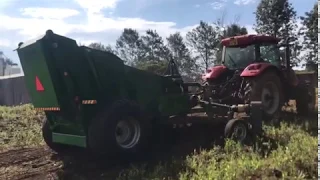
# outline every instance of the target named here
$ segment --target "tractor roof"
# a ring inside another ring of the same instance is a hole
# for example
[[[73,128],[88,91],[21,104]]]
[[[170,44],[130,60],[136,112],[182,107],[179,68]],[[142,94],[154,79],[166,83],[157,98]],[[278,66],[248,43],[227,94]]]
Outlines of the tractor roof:
[[[227,46],[245,46],[253,44],[262,43],[277,43],[281,40],[279,39],[271,36],[265,35],[255,35],[251,34],[249,35],[245,35],[235,36],[223,39],[222,38],[222,42],[221,40],[222,45]]]

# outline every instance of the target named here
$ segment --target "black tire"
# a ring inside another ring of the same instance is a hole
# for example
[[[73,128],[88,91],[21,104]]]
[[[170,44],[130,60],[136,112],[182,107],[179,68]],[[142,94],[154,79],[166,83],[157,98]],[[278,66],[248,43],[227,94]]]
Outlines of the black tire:
[[[66,153],[69,148],[67,145],[55,143],[52,140],[52,131],[50,127],[50,125],[47,119],[46,118],[43,120],[42,129],[42,135],[45,142],[49,148],[59,154]]]
[[[243,120],[235,119],[231,119],[233,120],[229,120],[225,127],[224,134],[225,138],[231,139],[242,144],[246,143],[249,138],[248,138],[250,135],[248,124],[248,123]]]
[[[119,100],[112,105],[107,109],[103,109],[103,111],[94,119],[92,121],[88,131],[88,143],[90,148],[93,153],[99,156],[108,158],[115,157],[119,155],[127,157],[125,158],[130,158],[139,156],[148,147],[150,135],[151,123],[145,116],[139,105],[131,101],[125,100]],[[117,126],[120,123],[130,123],[135,122],[135,130],[131,130],[139,134],[139,139],[136,139],[136,142],[131,145],[126,146],[117,141],[117,137],[120,137],[121,132],[117,131]],[[136,127],[139,126],[140,128]]]
[[[298,88],[297,86],[296,103],[296,108],[297,114],[302,116],[306,116],[312,113],[314,113],[315,107],[315,89],[307,86],[299,86]]]
[[[275,71],[268,71],[257,77],[247,79],[247,83],[245,87],[245,103],[249,103],[252,101],[260,101],[262,102],[263,110],[263,120],[269,121],[273,120],[278,121],[277,116],[281,111],[282,105],[283,107],[284,101],[283,90],[280,78]],[[272,108],[267,109],[266,105],[267,101],[263,98],[262,99],[263,91],[264,89],[268,87],[272,86],[273,90],[274,91],[278,92],[278,101],[273,104]]]

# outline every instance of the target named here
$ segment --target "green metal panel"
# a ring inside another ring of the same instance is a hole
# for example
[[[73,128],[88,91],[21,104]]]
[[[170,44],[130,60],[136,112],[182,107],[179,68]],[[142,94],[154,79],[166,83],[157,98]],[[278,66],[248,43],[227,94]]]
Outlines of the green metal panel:
[[[53,142],[58,143],[72,145],[82,147],[87,147],[86,138],[86,136],[81,136],[69,134],[56,133],[52,133],[52,138]]]
[[[53,86],[51,77],[49,73],[48,68],[43,51],[42,47],[40,43],[35,43],[20,49],[18,49],[18,54],[24,71],[26,84],[34,106],[37,107],[60,107],[57,99],[55,90]],[[36,91],[36,77],[38,77],[44,87],[44,91],[40,92]]]
[[[161,96],[159,104],[159,110],[162,116],[168,116],[180,114],[187,114],[190,110],[189,96],[185,94],[169,94],[167,95]]]
[[[124,81],[124,64],[122,60],[114,54],[83,47],[82,47],[88,62],[90,63],[91,69],[95,77],[93,81],[99,86],[95,89],[98,89],[98,93],[96,98],[100,105],[104,106],[119,98],[120,97],[124,96],[125,91],[124,86],[125,82]]]
[[[161,82],[161,77],[157,75],[140,70],[137,69],[132,67],[126,66],[125,69],[126,79],[127,85],[126,87],[130,98],[134,100],[147,110],[156,113],[155,111],[157,111],[158,99],[164,92],[163,88],[163,84]]]

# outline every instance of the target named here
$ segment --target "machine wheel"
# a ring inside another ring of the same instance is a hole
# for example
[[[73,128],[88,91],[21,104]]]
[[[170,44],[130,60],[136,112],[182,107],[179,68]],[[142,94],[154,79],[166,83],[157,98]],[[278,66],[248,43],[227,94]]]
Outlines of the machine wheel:
[[[280,79],[278,75],[274,72],[270,71],[265,73],[260,76],[253,79],[248,79],[248,81],[245,88],[245,99],[246,103],[250,103],[252,101],[260,101],[262,102],[263,112],[263,118],[268,121],[270,121],[276,115],[280,112],[283,105],[283,91]]]
[[[46,118],[43,120],[42,129],[42,135],[45,142],[49,148],[56,152],[60,154],[61,153],[65,153],[67,150],[68,148],[69,147],[63,144],[54,143],[52,140],[52,131],[50,127],[50,125],[47,119]]]
[[[148,145],[151,126],[149,120],[145,117],[143,112],[137,104],[133,102],[126,100],[121,100],[116,102],[107,110],[103,109],[101,114],[97,116],[97,118],[93,120],[89,128],[88,137],[88,142],[89,146],[94,153],[107,157],[118,155],[128,155],[128,158],[133,157],[140,154]]]
[[[248,138],[249,134],[249,130],[247,122],[246,122],[243,120],[235,119],[231,119],[233,120],[228,121],[227,125],[225,127],[224,134],[226,138],[228,138],[232,139],[237,142],[244,143],[245,143]]]
[[[308,115],[314,111],[315,109],[315,92],[314,88],[303,87],[299,87],[298,93],[296,96],[296,110],[298,114],[304,116]]]

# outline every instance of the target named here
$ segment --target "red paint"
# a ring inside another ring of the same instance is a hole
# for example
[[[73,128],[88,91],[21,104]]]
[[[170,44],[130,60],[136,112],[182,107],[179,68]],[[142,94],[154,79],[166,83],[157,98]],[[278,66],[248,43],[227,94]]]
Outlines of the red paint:
[[[212,67],[207,70],[206,74],[203,75],[202,78],[204,80],[217,78],[218,76],[227,70],[227,67],[226,67],[222,65],[218,66],[216,66]]]
[[[44,91],[44,88],[37,75],[35,80],[36,86],[36,90],[39,91]]]
[[[242,77],[251,77],[256,76],[260,74],[267,68],[274,65],[270,64],[271,63],[254,63],[249,65],[242,71],[243,72],[239,75]]]
[[[279,39],[271,36],[265,35],[239,35],[241,36],[236,36],[223,39],[221,42],[222,45],[225,46],[229,47],[230,46],[245,46],[258,43],[260,42],[273,43],[277,43],[281,40]],[[237,44],[235,45],[230,45],[230,43],[234,38],[237,42]]]

